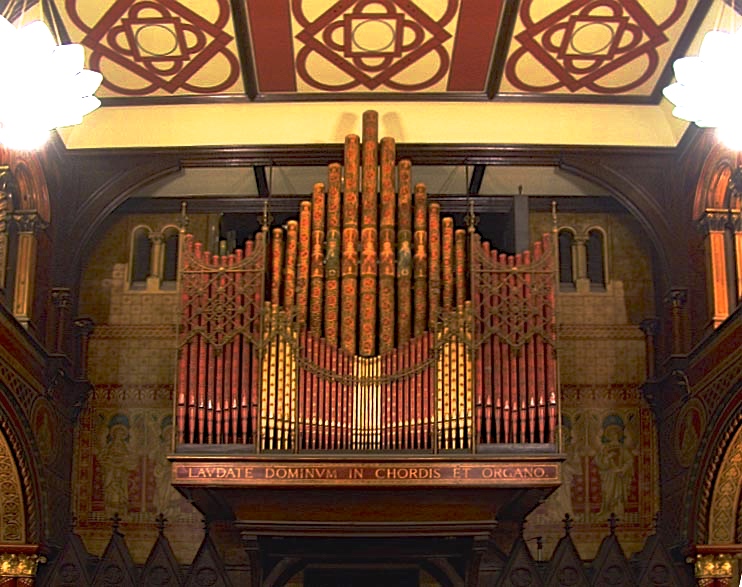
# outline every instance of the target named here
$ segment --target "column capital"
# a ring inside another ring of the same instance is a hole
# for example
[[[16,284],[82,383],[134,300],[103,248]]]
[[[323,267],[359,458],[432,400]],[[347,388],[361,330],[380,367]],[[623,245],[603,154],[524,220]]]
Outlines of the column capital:
[[[94,331],[95,323],[91,318],[87,317],[79,317],[73,321],[73,325],[74,325],[79,335],[85,337],[89,336]]]
[[[673,308],[683,308],[687,304],[688,296],[688,292],[686,288],[671,288],[665,298],[665,302],[670,304]]]
[[[730,212],[726,209],[706,209],[703,214],[703,215],[698,221],[698,225],[700,229],[704,234],[708,234],[710,232],[719,232],[724,231],[730,220]]]
[[[695,564],[695,576],[697,580],[732,578],[732,557],[728,554],[697,554]]]
[[[646,336],[656,336],[659,331],[659,318],[647,318],[642,321],[639,325],[639,327]]]
[[[47,222],[43,220],[36,210],[20,210],[13,212],[12,217],[21,233],[36,233],[47,228],[48,224]]]
[[[71,290],[68,288],[52,288],[51,293],[51,298],[53,303],[56,308],[65,310],[70,308],[72,300]]]
[[[9,553],[5,552],[0,554],[0,577],[35,577],[38,564],[46,562],[46,558],[42,555],[21,553]]]

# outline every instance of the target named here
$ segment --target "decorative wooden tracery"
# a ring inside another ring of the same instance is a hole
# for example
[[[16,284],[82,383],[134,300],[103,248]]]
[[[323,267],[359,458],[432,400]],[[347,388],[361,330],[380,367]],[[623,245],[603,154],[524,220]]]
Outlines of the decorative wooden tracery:
[[[552,236],[548,235],[523,254],[508,256],[490,248],[470,226],[458,229],[428,197],[424,184],[411,185],[411,162],[400,160],[395,194],[395,145],[392,139],[377,140],[377,116],[373,111],[364,115],[363,141],[353,134],[346,139],[343,180],[339,163],[328,167],[328,186],[316,184],[310,201],[302,202],[297,219],[269,230],[267,224],[243,249],[229,255],[213,256],[187,236],[182,256],[177,413],[179,444],[253,444],[259,451],[474,451],[481,444],[554,442],[558,389],[555,353],[555,256]]]

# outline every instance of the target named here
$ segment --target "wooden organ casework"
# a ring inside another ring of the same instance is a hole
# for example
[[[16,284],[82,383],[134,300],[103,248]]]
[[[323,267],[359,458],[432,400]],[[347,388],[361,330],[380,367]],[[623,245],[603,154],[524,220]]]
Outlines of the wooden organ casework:
[[[558,381],[555,348],[555,258],[553,235],[545,235],[529,250],[513,255],[498,252],[476,232],[473,214],[465,226],[457,226],[420,184],[412,185],[410,160],[396,161],[394,139],[377,140],[377,113],[366,112],[363,121],[363,139],[351,134],[345,140],[344,165],[329,164],[327,185],[317,183],[311,196],[284,226],[264,226],[241,248],[225,255],[212,254],[190,236],[183,238],[180,280],[181,305],[175,414],[177,425],[172,482],[195,500],[207,488],[313,487],[389,487],[398,484],[437,487],[540,487],[540,498],[559,485],[560,457],[557,451]],[[237,517],[253,517],[235,491],[225,493]]]

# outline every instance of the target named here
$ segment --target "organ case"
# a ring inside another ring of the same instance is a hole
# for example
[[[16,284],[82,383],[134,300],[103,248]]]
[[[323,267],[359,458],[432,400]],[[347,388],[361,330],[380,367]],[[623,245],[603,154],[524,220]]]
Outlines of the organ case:
[[[297,217],[282,227],[264,226],[244,247],[227,255],[212,255],[190,236],[182,238],[176,412],[178,445],[245,445],[258,452],[384,452],[465,453],[505,444],[554,444],[558,405],[558,381],[555,348],[555,241],[548,233],[529,250],[512,256],[495,250],[476,232],[473,220],[460,228],[431,201],[423,184],[411,185],[411,162],[396,162],[394,140],[385,138],[378,142],[376,113],[364,114],[363,141],[351,134],[345,142],[344,165],[329,165],[327,185],[316,183],[311,199],[301,203]]]

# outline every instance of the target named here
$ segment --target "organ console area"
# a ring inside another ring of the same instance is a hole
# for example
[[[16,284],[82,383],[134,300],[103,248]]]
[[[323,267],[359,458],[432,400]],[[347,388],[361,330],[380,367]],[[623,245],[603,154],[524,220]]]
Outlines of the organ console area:
[[[519,518],[561,483],[558,446],[559,383],[556,356],[555,292],[557,285],[554,235],[546,234],[529,249],[513,255],[498,251],[477,233],[474,213],[459,227],[421,183],[413,186],[411,161],[396,160],[394,139],[378,137],[376,112],[363,116],[363,134],[346,137],[343,162],[329,165],[326,178],[283,226],[270,226],[267,215],[261,229],[241,247],[226,254],[215,254],[186,234],[181,240],[180,315],[175,413],[177,428],[172,464],[172,482],[208,516],[236,519],[245,536],[262,536],[264,541],[299,530],[315,537],[406,535],[473,537],[491,534],[499,522]]]

